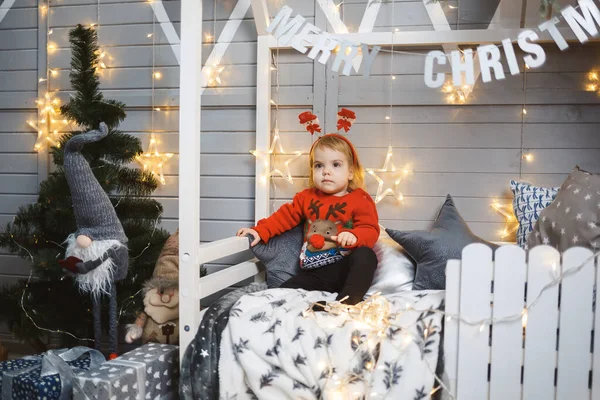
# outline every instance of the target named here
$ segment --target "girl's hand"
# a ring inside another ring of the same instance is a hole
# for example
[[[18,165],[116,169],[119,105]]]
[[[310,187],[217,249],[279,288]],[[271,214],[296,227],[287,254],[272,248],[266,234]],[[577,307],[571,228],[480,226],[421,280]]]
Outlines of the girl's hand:
[[[350,247],[354,246],[357,242],[357,239],[355,235],[350,232],[346,231],[345,231],[343,232],[342,232],[336,236],[331,236],[331,239],[337,241],[340,246],[345,247]]]
[[[261,239],[258,233],[254,229],[248,228],[243,228],[239,229],[236,235],[239,236],[245,236],[249,234],[253,237],[253,241],[251,243],[251,247],[252,247],[259,243]]]

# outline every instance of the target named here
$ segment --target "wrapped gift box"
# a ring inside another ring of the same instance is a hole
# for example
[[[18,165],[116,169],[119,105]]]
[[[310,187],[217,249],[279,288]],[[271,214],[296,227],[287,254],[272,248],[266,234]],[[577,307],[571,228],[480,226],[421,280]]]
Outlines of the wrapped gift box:
[[[93,368],[98,368],[104,360],[103,356],[95,350],[83,347],[78,347],[69,351],[65,349],[61,350],[53,350],[42,355],[30,356],[23,359],[0,362],[0,398],[4,400],[14,400],[45,399],[49,400],[60,399],[70,399],[72,395],[73,376]]]
[[[78,374],[75,378],[76,383],[73,390],[74,400],[81,400],[96,399],[100,400],[151,399],[166,399],[178,397],[179,359],[179,350],[178,346],[162,344],[149,343],[103,364],[101,367]]]

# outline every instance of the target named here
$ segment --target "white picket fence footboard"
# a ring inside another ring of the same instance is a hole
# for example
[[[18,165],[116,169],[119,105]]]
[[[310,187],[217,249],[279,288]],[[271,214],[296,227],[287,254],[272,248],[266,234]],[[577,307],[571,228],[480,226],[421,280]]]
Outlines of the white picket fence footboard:
[[[595,266],[598,260],[590,250],[574,247],[561,254],[549,246],[537,246],[527,253],[517,246],[511,245],[499,247],[492,261],[492,250],[483,244],[472,244],[463,249],[462,260],[449,260],[446,272],[446,312],[444,344],[445,366],[452,395],[459,400],[527,400],[566,399],[571,400],[600,399],[600,314],[595,319],[594,306],[594,289],[599,280]]]

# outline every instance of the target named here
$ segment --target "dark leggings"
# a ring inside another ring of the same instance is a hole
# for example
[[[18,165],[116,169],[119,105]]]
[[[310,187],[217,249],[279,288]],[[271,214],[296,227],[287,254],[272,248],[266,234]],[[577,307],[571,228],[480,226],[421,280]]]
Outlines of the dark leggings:
[[[315,269],[309,270],[303,270],[297,275],[282,284],[280,288],[298,288],[310,291],[317,291],[338,292],[337,301],[346,296],[350,296],[343,303],[354,305],[361,301],[371,285],[377,265],[377,259],[373,250],[368,247],[360,247],[353,250],[351,254],[345,257],[338,262]]]

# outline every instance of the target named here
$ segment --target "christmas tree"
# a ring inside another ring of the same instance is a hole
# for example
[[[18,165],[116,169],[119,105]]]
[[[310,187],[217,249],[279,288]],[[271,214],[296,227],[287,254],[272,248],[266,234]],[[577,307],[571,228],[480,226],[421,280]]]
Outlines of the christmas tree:
[[[100,122],[105,122],[109,128],[109,134],[105,139],[84,148],[82,152],[102,187],[108,193],[129,240],[128,245],[130,258],[127,278],[117,284],[118,308],[122,313],[120,322],[131,322],[135,312],[144,309],[140,290],[144,282],[151,277],[159,253],[169,234],[158,226],[162,212],[162,205],[148,196],[157,188],[157,181],[151,173],[127,166],[143,151],[139,139],[117,130],[119,123],[125,119],[124,103],[104,98],[100,91],[97,70],[100,55],[96,30],[79,25],[69,32],[72,54],[70,79],[74,92],[68,104],[61,107],[60,112],[66,119],[74,121],[79,130],[62,136],[59,144],[50,150],[55,167],[48,179],[41,183],[37,203],[21,206],[15,218],[0,235],[0,246],[8,249],[31,262],[32,278],[0,290],[0,320],[8,321],[12,332],[18,337],[27,341],[38,351],[45,350],[44,339],[48,331],[38,329],[35,324],[46,329],[68,332],[80,338],[93,338],[93,323],[90,296],[79,292],[72,278],[68,277],[57,261],[64,258],[65,249],[63,243],[67,236],[77,230],[69,187],[62,168],[64,144],[74,135],[98,128]],[[77,342],[70,334],[60,334],[62,345],[73,345]],[[23,313],[22,306],[31,317],[33,321]],[[90,346],[94,343],[81,343]]]

